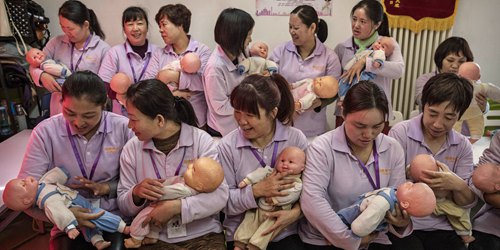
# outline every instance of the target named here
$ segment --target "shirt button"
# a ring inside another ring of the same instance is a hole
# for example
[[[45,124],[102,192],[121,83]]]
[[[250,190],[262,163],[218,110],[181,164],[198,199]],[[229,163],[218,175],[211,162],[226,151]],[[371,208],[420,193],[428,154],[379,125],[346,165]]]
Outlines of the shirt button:
[[[86,145],[88,142],[85,140],[82,142]]]

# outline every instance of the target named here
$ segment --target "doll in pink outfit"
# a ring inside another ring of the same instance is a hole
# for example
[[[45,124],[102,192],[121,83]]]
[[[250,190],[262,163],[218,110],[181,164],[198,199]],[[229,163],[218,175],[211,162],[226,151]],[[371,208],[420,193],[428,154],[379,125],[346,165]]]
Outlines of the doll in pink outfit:
[[[159,72],[156,78],[166,84],[172,92],[178,89],[179,87],[180,71],[191,74],[195,74],[200,69],[201,65],[201,61],[196,53],[187,53],[178,60],[172,61],[163,67]]]
[[[200,193],[209,193],[215,191],[220,185],[224,178],[224,173],[220,164],[211,158],[206,157],[202,157],[189,164],[187,169],[182,177],[176,176],[166,179],[163,183],[163,195],[159,200],[167,200],[180,199]],[[128,248],[138,248],[143,245],[153,244],[157,242],[161,228],[156,227],[153,225],[147,224],[143,225],[145,221],[154,207],[148,206],[136,215],[130,227],[130,232],[131,238],[125,239],[125,246]]]
[[[455,232],[460,236],[465,244],[471,243],[475,239],[472,235],[472,226],[470,218],[470,209],[464,209],[454,203],[450,195],[452,194],[448,191],[433,190],[437,201],[436,208],[433,213],[436,215],[446,215],[447,218]],[[407,171],[413,181],[418,182],[430,177],[424,171],[438,171],[446,165],[436,161],[432,155],[426,154],[420,154],[415,156],[409,167],[409,171]]]
[[[292,94],[294,98],[295,102],[295,110],[301,112],[305,111],[311,107],[313,102],[317,98],[321,98],[325,99],[334,97],[337,95],[339,88],[338,82],[336,78],[332,76],[323,76],[321,77],[317,77],[313,79],[309,78],[298,81],[290,84]]]

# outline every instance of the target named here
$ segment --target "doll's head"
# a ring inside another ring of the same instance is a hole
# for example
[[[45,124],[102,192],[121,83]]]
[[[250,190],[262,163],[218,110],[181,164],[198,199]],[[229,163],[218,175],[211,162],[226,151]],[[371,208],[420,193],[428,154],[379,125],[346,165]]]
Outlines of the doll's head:
[[[305,166],[305,161],[306,157],[304,151],[297,147],[293,147],[289,146],[282,150],[278,157],[275,168],[279,172],[288,172],[291,174],[300,174],[304,170]]]
[[[472,181],[475,187],[485,193],[495,193],[500,191],[500,166],[492,163],[483,163],[476,168],[473,173],[472,177]]]
[[[131,79],[125,74],[120,72],[116,74],[115,74],[110,81],[110,87],[115,93],[116,91],[116,97],[118,101],[122,104],[125,104],[126,98],[126,92],[132,83]]]
[[[320,98],[331,98],[337,95],[339,87],[338,82],[338,81],[335,77],[331,76],[324,76],[320,77],[314,78],[313,85],[313,90],[316,95]]]
[[[481,76],[480,68],[478,64],[473,62],[466,62],[461,64],[458,70],[458,75],[459,75],[471,81],[475,82],[479,80]]]
[[[41,63],[45,60],[46,55],[45,54],[42,50],[36,48],[32,48],[27,52],[26,56],[26,60],[31,66],[35,67],[39,67]]]
[[[415,182],[419,182],[422,181],[422,177],[426,178],[430,178],[430,176],[429,176],[422,171],[425,170],[436,171],[440,170],[433,156],[428,154],[417,154],[413,159],[410,165],[410,171],[411,179],[415,181]]]
[[[261,41],[256,41],[258,42],[254,42],[250,48],[250,50],[249,52],[251,56],[256,56],[261,57],[265,59],[267,59],[268,55],[268,45],[265,43]]]
[[[12,210],[17,211],[22,211],[27,209],[35,203],[35,199],[38,187],[38,181],[32,177],[29,176],[24,179],[13,179],[8,182],[5,187],[3,194],[3,200],[6,206]]]
[[[398,200],[399,205],[401,209],[406,210],[409,215],[417,217],[424,217],[430,215],[434,211],[436,204],[436,199],[433,191],[427,184],[423,183],[419,183],[405,182],[397,187],[396,196]]]
[[[201,62],[197,54],[195,53],[186,53],[180,60],[180,64],[182,71],[186,72],[187,73],[191,73],[191,74],[195,73],[199,70],[201,66]]]
[[[373,45],[372,48],[375,50],[383,50],[386,57],[387,57],[391,56],[394,50],[396,42],[393,38],[389,37],[382,37],[376,41]]]
[[[189,164],[187,169],[183,176],[186,184],[190,187],[201,193],[207,193],[212,192],[218,188],[222,182],[224,178],[224,173],[222,168],[220,164],[216,161],[211,158],[205,157],[201,157]]]

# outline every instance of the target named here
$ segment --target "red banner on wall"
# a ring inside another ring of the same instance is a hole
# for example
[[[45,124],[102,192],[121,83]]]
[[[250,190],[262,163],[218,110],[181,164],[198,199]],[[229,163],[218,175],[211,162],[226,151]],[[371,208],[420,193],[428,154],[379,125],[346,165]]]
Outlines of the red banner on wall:
[[[389,22],[390,27],[407,28],[415,32],[419,32],[424,29],[433,30],[445,30],[449,29],[453,26],[457,8],[458,6],[458,0],[382,0]]]

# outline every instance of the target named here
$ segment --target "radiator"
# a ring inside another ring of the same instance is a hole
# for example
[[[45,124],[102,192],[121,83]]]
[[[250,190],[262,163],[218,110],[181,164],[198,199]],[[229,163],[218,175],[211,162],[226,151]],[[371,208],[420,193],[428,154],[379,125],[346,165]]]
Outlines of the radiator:
[[[392,96],[393,109],[401,112],[405,118],[409,118],[410,112],[416,108],[414,104],[415,96],[415,81],[420,75],[437,70],[434,61],[434,52],[440,43],[447,38],[451,36],[452,29],[444,31],[439,31],[423,30],[417,34],[408,29],[400,28],[390,28],[391,36],[396,39],[400,46],[405,63],[405,71],[402,77],[393,81],[391,97]]]

